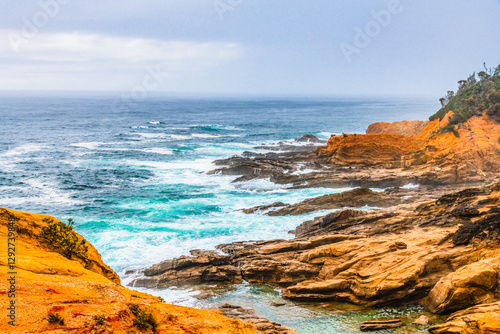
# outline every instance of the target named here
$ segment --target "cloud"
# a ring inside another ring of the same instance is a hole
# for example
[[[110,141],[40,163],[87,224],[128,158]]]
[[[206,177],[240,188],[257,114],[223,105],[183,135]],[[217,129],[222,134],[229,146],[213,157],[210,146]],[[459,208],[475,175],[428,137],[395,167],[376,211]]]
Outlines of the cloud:
[[[243,50],[242,46],[236,43],[218,42],[170,41],[143,38],[121,37],[98,34],[78,33],[41,33],[29,40],[16,31],[2,30],[0,35],[7,36],[0,46],[0,89],[18,89],[17,85],[32,86],[28,89],[43,89],[50,85],[52,89],[67,89],[68,80],[78,89],[101,89],[114,90],[127,89],[140,77],[147,67],[161,68],[163,72],[177,77],[184,72],[191,76],[202,75],[207,70],[235,61],[241,57]],[[18,52],[12,47],[8,36],[21,38]],[[49,81],[43,85],[44,79]]]

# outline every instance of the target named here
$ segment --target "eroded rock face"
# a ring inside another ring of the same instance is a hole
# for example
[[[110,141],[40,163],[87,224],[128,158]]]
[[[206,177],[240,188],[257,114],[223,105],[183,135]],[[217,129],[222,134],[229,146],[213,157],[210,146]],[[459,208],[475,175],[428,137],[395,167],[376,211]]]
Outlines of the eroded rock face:
[[[500,250],[499,240],[494,233],[477,233],[465,243],[455,243],[461,232],[460,226],[484,221],[497,208],[496,204],[500,194],[500,187],[496,185],[483,189],[470,189],[443,196],[437,200],[425,203],[401,206],[397,209],[363,211],[359,210],[342,210],[299,226],[296,231],[296,239],[226,244],[217,247],[226,255],[216,255],[211,252],[199,253],[191,257],[167,261],[145,270],[147,276],[133,284],[154,288],[182,284],[176,277],[188,277],[198,283],[231,282],[243,280],[253,283],[264,283],[282,287],[282,295],[288,299],[304,300],[346,301],[361,305],[372,306],[392,305],[428,301],[429,308],[441,313],[452,312],[455,301],[462,300],[462,307],[470,306],[496,298],[491,292],[499,285],[494,282],[499,278],[492,269]],[[229,266],[237,270],[228,272],[224,270]],[[206,275],[217,271],[220,275]],[[450,301],[449,296],[456,298]]]
[[[426,308],[435,313],[446,314],[480,304],[487,303],[500,299],[500,257],[480,261],[464,266],[442,278],[433,288],[424,302]]]
[[[40,235],[41,228],[48,223],[41,220],[49,216],[32,214],[0,208],[0,243],[7,245],[9,219],[16,219],[16,252],[17,258],[16,273],[16,313],[15,328],[8,324],[9,318],[2,316],[0,322],[0,333],[37,333],[41,332],[60,333],[153,333],[151,328],[142,330],[135,325],[136,318],[130,307],[135,304],[141,310],[152,315],[157,325],[155,333],[171,334],[176,333],[205,333],[244,334],[265,333],[255,329],[255,325],[226,317],[219,311],[202,310],[165,304],[152,295],[130,290],[119,285],[118,277],[115,272],[103,263],[94,247],[87,242],[89,248],[87,262],[77,257],[70,259],[53,250]],[[6,311],[10,301],[6,293],[9,289],[9,282],[2,273],[0,307]],[[1,252],[0,257],[1,272],[7,273],[7,252]],[[50,324],[47,320],[48,315],[57,313],[64,321]],[[101,317],[102,323],[93,317]],[[79,241],[84,239],[78,235]]]
[[[382,134],[369,134],[365,135],[347,134],[336,136],[330,138],[326,147],[319,147],[316,152],[319,158],[332,165],[339,166],[354,167],[381,166],[387,168],[398,168],[404,155],[417,151],[423,148],[421,143],[409,137],[393,134],[384,133]]]
[[[406,170],[424,170],[436,172],[450,184],[456,184],[467,180],[477,182],[488,173],[500,173],[500,144],[497,140],[500,136],[500,124],[486,115],[473,117],[456,128],[457,136],[450,132],[444,132],[440,131],[449,124],[449,120],[453,115],[452,111],[442,120],[438,119],[428,123],[418,132],[404,129],[404,123],[383,124],[377,123],[371,125],[366,135],[348,135],[331,137],[326,147],[319,147],[316,151],[320,160],[335,166],[385,166],[385,168],[402,168]]]
[[[437,325],[429,327],[429,331],[434,334],[491,334],[500,333],[500,302],[499,301],[492,303],[479,305],[457,312],[451,315],[444,324]]]

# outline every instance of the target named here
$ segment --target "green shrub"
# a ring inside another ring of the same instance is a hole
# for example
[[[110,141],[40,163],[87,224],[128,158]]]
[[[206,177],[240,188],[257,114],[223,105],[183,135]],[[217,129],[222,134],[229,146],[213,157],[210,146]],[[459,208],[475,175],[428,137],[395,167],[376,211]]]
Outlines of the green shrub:
[[[441,129],[441,133],[452,132],[457,138],[461,136],[460,135],[457,130],[456,130],[454,125],[449,125],[447,126],[446,126]]]
[[[153,329],[151,330],[155,331],[157,327],[157,324],[151,313],[145,311],[140,308],[139,305],[130,305],[129,308],[135,318],[133,322],[134,326],[142,330]]]
[[[64,325],[64,319],[57,313],[49,313],[46,319],[50,324],[57,324]]]
[[[87,259],[88,247],[85,240],[79,240],[77,235],[73,230],[74,221],[70,218],[67,225],[60,221],[55,222],[53,219],[45,218],[41,221],[47,222],[48,226],[42,227],[42,231],[41,236],[50,244],[55,247],[57,251],[62,252],[60,253],[69,259],[73,255]]]
[[[100,316],[95,315],[93,318],[93,319],[95,323],[95,324],[100,325],[104,325],[104,324],[106,320],[106,316],[104,315],[98,315]]]

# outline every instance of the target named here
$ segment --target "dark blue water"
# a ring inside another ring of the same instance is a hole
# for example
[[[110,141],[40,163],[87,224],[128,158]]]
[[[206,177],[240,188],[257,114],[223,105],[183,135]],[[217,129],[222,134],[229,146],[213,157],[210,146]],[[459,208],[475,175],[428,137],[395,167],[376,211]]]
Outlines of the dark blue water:
[[[76,98],[64,97],[2,97],[0,105],[0,207],[48,214],[64,219],[71,217],[76,220],[76,229],[98,248],[105,262],[121,273],[128,268],[141,268],[162,260],[182,255],[195,248],[211,249],[219,243],[254,239],[291,238],[287,232],[303,221],[320,213],[291,217],[270,217],[259,215],[243,215],[238,209],[279,201],[294,203],[309,197],[343,190],[321,189],[287,190],[266,180],[232,183],[235,177],[206,174],[213,168],[212,160],[239,154],[258,145],[291,140],[310,132],[325,140],[333,133],[363,133],[369,124],[378,121],[395,121],[407,119],[425,119],[437,109],[435,101],[397,99],[375,100],[364,99],[298,100],[287,99],[191,100],[153,99],[132,105],[117,104],[115,98],[95,97]],[[165,296],[172,301],[177,301],[175,291]]]

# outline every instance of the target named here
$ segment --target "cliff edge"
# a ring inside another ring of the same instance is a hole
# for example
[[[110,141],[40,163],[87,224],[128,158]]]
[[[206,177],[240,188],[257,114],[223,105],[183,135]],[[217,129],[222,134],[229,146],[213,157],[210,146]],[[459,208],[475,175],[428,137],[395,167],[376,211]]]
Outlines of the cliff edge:
[[[253,325],[237,320],[226,318],[220,311],[202,310],[165,304],[158,297],[121,287],[118,275],[109,267],[103,263],[97,250],[82,237],[74,232],[63,223],[49,216],[16,211],[0,208],[0,242],[1,246],[0,263],[0,306],[5,313],[0,322],[0,333],[124,333],[204,333],[251,334],[256,333]]]

